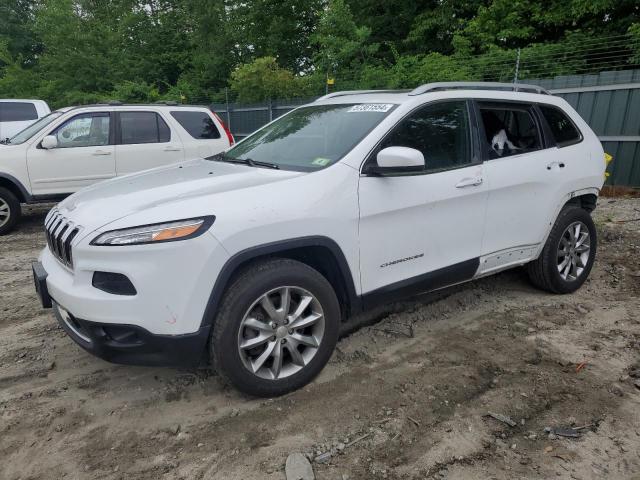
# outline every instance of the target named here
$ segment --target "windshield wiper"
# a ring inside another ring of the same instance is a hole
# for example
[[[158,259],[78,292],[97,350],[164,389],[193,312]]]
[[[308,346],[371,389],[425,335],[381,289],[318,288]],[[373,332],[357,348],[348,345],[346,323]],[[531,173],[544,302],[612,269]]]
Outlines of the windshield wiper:
[[[2,140],[0,140],[0,144],[3,144],[8,145],[10,142],[10,138],[6,137],[8,138],[6,138]]]
[[[254,160],[250,158],[241,158],[229,157],[221,153],[205,158],[208,160],[221,161],[231,163],[239,163],[253,167],[261,167],[275,169],[281,169],[277,164],[266,162]]]

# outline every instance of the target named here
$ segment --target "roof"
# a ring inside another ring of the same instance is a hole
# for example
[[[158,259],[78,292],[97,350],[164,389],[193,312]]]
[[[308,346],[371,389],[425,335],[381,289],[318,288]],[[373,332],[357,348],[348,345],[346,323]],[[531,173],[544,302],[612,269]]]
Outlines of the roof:
[[[33,103],[38,103],[45,104],[47,103],[43,100],[37,99],[0,99],[0,102],[23,102],[28,103],[26,102]]]
[[[422,95],[439,93],[439,97],[446,96],[446,92],[468,93],[461,96],[476,96],[480,95],[491,98],[521,98],[526,95],[533,95],[548,98],[552,96],[543,88],[536,85],[487,82],[436,82],[422,85],[412,90],[359,90],[334,92],[319,98],[316,102],[336,103],[361,102],[376,102],[403,103],[419,99]],[[472,95],[467,92],[475,92]]]
[[[173,109],[180,108],[203,108],[209,110],[209,107],[205,105],[193,105],[181,104],[170,102],[146,103],[127,104],[118,102],[111,102],[107,103],[102,103],[70,106],[56,109],[58,111],[66,112],[72,110],[87,108],[130,108],[134,107],[151,108],[169,108]]]

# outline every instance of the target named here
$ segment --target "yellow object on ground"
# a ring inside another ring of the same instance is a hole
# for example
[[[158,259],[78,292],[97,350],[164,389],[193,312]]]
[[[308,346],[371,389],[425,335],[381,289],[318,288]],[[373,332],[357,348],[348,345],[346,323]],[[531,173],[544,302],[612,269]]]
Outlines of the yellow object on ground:
[[[613,159],[612,155],[609,154],[605,152],[604,156],[605,158],[606,166],[608,166],[610,162],[611,163]],[[610,176],[610,173],[605,171],[605,179]]]

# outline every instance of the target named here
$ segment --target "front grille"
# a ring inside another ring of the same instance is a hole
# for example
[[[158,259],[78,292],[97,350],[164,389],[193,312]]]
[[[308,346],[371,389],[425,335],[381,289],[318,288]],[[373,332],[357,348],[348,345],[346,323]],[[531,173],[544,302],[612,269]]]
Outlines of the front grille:
[[[47,243],[50,251],[59,261],[69,268],[73,268],[72,247],[72,242],[79,232],[81,227],[74,224],[59,213],[57,209],[53,209],[45,220],[45,230]]]

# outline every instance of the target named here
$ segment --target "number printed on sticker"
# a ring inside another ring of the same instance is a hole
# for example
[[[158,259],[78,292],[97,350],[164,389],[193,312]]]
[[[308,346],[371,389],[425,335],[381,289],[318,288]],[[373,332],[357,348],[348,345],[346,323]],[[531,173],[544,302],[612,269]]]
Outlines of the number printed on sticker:
[[[393,106],[393,104],[359,104],[351,107],[348,111],[349,113],[358,112],[381,112],[383,113],[389,111]]]

